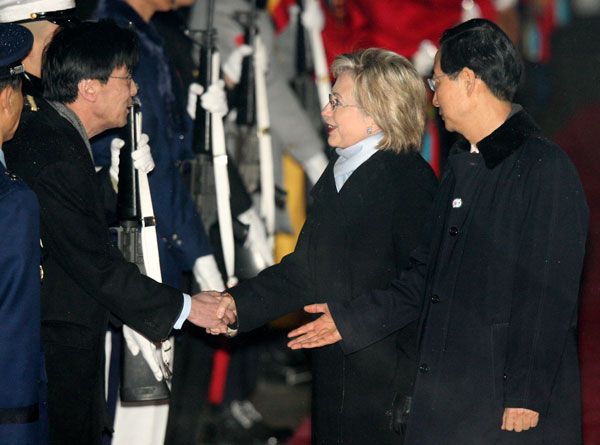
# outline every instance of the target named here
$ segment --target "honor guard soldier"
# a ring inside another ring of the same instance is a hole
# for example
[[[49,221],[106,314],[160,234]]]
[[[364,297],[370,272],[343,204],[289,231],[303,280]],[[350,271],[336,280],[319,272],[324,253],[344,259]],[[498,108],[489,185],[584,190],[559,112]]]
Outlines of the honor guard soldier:
[[[33,45],[31,50],[22,61],[25,71],[23,78],[23,94],[35,97],[41,97],[42,86],[40,76],[41,78],[42,51],[56,30],[59,26],[72,20],[75,9],[75,0],[0,0],[0,23],[17,23],[28,29],[33,35]],[[31,99],[26,99],[26,103],[32,104]]]
[[[0,444],[39,445],[47,443],[47,419],[45,401],[46,383],[40,335],[40,279],[39,208],[35,194],[17,177],[6,170],[2,143],[12,138],[18,125],[23,103],[21,88],[22,60],[30,51],[33,39],[31,33],[21,26],[9,24],[0,24],[0,130],[0,358]]]

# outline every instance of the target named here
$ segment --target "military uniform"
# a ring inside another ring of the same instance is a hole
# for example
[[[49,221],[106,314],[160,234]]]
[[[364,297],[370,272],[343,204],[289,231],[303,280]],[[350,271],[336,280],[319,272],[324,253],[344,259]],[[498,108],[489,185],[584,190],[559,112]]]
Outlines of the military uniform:
[[[36,445],[47,443],[46,382],[40,335],[40,274],[39,207],[35,194],[16,176],[7,171],[4,164],[4,156],[0,146],[0,364],[0,444]],[[14,76],[8,67],[26,55],[32,44],[32,35],[22,27],[2,24],[0,28],[0,39],[3,43],[0,53],[0,81],[5,81]],[[1,134],[2,138],[9,138],[9,134]]]

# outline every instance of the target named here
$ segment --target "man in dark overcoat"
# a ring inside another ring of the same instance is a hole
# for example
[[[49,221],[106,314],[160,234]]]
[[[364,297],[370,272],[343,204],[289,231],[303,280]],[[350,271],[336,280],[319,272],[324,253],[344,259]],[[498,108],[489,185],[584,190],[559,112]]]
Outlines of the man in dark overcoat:
[[[444,32],[435,62],[434,74],[429,83],[446,128],[463,136],[452,150],[423,244],[413,252],[409,268],[384,291],[371,291],[347,303],[336,302],[308,307],[309,312],[325,312],[321,318],[289,335],[300,336],[289,344],[293,347],[317,347],[337,341],[349,357],[415,319],[419,319],[419,363],[405,443],[422,445],[453,444],[550,444],[573,445],[581,443],[579,377],[576,338],[577,297],[588,222],[588,211],[581,185],[571,162],[561,148],[541,136],[535,123],[521,107],[511,103],[521,75],[521,64],[510,40],[494,23],[477,18]]]
[[[214,316],[214,305],[189,296],[141,275],[136,265],[126,262],[118,250],[112,246],[105,217],[105,210],[92,159],[89,139],[102,131],[126,124],[128,107],[137,90],[129,75],[136,61],[137,41],[134,34],[109,22],[86,22],[59,29],[46,49],[42,75],[45,100],[31,98],[23,115],[23,125],[5,151],[8,166],[22,177],[37,195],[40,205],[45,280],[42,289],[42,340],[47,363],[50,436],[50,444],[100,444],[102,430],[106,425],[103,378],[104,336],[109,316],[121,321],[156,343],[165,340],[173,328],[178,329],[186,319],[204,326],[219,322]],[[201,308],[207,310],[206,317],[198,316]]]
[[[39,206],[34,193],[16,176],[6,171],[2,143],[12,138],[17,127],[23,103],[21,88],[22,60],[32,48],[32,34],[21,26],[0,24],[0,41],[4,42],[0,52],[0,377],[0,444],[38,445],[47,444],[47,418],[45,404],[46,382],[40,334],[40,281]]]

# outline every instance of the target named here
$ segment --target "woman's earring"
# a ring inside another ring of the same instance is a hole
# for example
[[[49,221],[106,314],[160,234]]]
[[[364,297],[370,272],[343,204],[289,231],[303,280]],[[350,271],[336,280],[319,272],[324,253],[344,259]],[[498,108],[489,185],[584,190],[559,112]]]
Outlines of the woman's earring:
[[[368,126],[370,127],[367,127],[367,133],[368,135],[372,135],[373,131],[372,127]]]

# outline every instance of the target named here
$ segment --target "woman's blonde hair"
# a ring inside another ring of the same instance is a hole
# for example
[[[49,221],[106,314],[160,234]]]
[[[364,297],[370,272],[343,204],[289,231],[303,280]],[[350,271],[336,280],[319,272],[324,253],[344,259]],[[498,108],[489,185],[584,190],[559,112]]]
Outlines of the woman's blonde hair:
[[[424,83],[415,68],[406,58],[391,51],[378,48],[371,48],[341,55],[335,58],[331,68],[334,77],[338,77],[342,74],[349,74],[354,80],[354,89],[353,93],[358,105],[370,116],[381,129],[384,135],[378,146],[382,149],[388,149],[398,152],[420,150],[426,121],[427,96]]]

